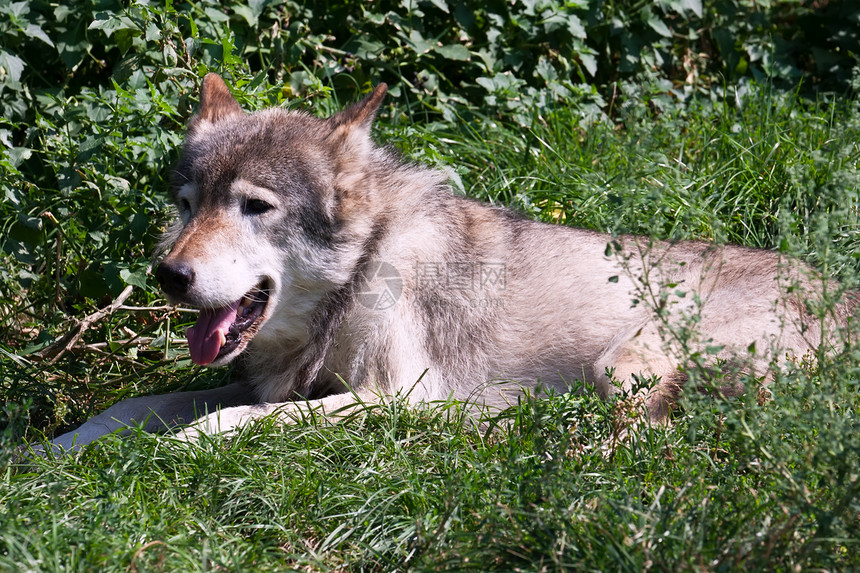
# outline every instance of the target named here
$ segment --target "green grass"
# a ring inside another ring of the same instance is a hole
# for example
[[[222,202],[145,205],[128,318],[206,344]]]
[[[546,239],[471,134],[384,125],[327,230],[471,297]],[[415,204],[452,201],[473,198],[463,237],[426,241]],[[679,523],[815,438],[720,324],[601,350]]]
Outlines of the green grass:
[[[5,422],[0,489],[0,569],[46,571],[194,571],[198,570],[305,571],[775,570],[860,569],[860,348],[797,364],[762,392],[727,401],[691,393],[670,427],[621,430],[634,412],[624,398],[606,402],[587,394],[524,402],[484,427],[465,422],[457,404],[410,408],[399,402],[369,409],[339,424],[257,425],[232,438],[215,436],[194,447],[147,435],[107,439],[73,457],[16,462],[12,454],[21,441],[73,427],[120,397],[220,383],[225,374],[190,368],[181,346],[163,344],[180,333],[187,316],[165,308],[150,284],[132,299],[151,310],[124,310],[92,327],[77,348],[53,364],[36,359],[31,347],[62,334],[68,325],[44,317],[55,300],[35,288],[19,291],[4,302],[0,363]],[[656,112],[645,102],[621,109],[611,123],[582,125],[576,110],[560,107],[525,127],[499,124],[485,118],[468,123],[379,128],[379,139],[398,145],[409,158],[454,168],[467,195],[516,207],[537,218],[615,232],[640,232],[668,238],[702,238],[785,250],[857,287],[860,186],[860,101],[813,102],[763,89],[751,92],[740,106],[693,101]],[[154,185],[138,191],[156,228],[167,216]],[[106,302],[89,298],[76,313],[81,317]],[[129,331],[155,339],[151,344],[127,343]],[[72,220],[56,227],[73,241]],[[24,268],[10,257],[8,269]]]

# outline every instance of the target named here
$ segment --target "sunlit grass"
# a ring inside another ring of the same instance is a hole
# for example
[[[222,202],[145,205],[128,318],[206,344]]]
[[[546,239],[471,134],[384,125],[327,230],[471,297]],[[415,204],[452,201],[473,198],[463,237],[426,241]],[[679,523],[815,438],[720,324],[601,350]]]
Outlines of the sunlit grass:
[[[407,408],[402,402],[372,408],[336,425],[306,423],[282,428],[266,420],[231,437],[207,437],[197,447],[147,435],[110,438],[71,457],[15,461],[13,451],[23,440],[73,426],[120,397],[221,383],[223,372],[205,373],[178,362],[184,350],[178,342],[168,349],[118,346],[115,357],[75,351],[53,365],[3,349],[4,408],[7,419],[0,498],[0,569],[44,571],[220,571],[450,571],[839,570],[860,568],[858,527],[860,478],[860,351],[851,348],[818,364],[800,360],[762,393],[729,401],[692,395],[669,427],[624,429],[634,411],[625,400],[604,401],[587,394],[524,402],[491,422],[472,424],[456,403]],[[779,249],[808,260],[856,287],[860,177],[860,111],[855,103],[813,104],[765,90],[749,95],[740,111],[733,105],[691,103],[656,115],[645,107],[626,109],[612,124],[580,125],[574,112],[561,108],[527,128],[479,123],[377,130],[379,139],[399,145],[407,156],[455,169],[467,195],[513,207],[542,220],[614,232],[638,232],[670,239],[697,238]],[[154,310],[155,324],[143,326],[132,310],[121,312],[89,335],[88,341],[124,339],[122,327],[179,335],[184,315]],[[40,409],[21,407],[30,398]]]

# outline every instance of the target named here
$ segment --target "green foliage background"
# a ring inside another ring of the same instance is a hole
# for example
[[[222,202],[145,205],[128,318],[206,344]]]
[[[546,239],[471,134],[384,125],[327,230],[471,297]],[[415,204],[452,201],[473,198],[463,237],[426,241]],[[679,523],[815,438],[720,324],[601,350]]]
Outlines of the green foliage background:
[[[726,241],[795,253],[856,289],[860,247],[860,5],[850,0],[473,1],[151,2],[0,0],[0,425],[5,469],[21,441],[68,429],[124,396],[218,384],[227,374],[191,368],[177,339],[189,315],[166,306],[148,273],[150,254],[172,214],[165,195],[168,176],[205,72],[221,72],[246,110],[278,105],[325,115],[354,100],[380,80],[391,87],[378,127],[380,139],[399,147],[408,158],[449,168],[457,192],[515,207],[538,219],[605,230]],[[9,469],[0,490],[0,568],[25,558],[44,569],[108,568],[107,555],[119,554],[125,571],[150,533],[188,550],[169,553],[167,565],[281,570],[282,562],[315,569],[388,570],[408,558],[416,569],[459,569],[464,554],[488,569],[589,567],[608,569],[857,568],[860,454],[857,350],[851,348],[815,363],[801,360],[775,384],[764,406],[753,392],[738,403],[693,400],[671,429],[644,432],[607,457],[600,444],[615,443],[622,405],[577,397],[524,404],[508,413],[509,429],[488,437],[439,412],[373,411],[355,427],[266,431],[265,439],[215,444],[190,456],[141,437],[91,450],[78,461],[56,461],[35,474]],[[97,322],[68,352],[48,353],[85,316],[108,304],[131,284],[130,308]],[[201,536],[214,544],[211,556],[199,555]],[[40,524],[52,520],[55,536],[49,540]],[[140,561],[161,568],[159,557]],[[139,525],[139,506],[150,511]]]
[[[56,310],[76,309],[120,291],[125,284],[145,285],[145,255],[152,250],[154,235],[149,229],[164,221],[164,178],[194,103],[197,81],[207,71],[219,71],[231,78],[246,108],[288,104],[326,113],[355,98],[377,81],[391,83],[388,125],[441,122],[481,125],[498,120],[528,125],[559,106],[570,106],[579,124],[624,119],[619,110],[645,102],[654,111],[671,112],[690,99],[732,97],[729,89],[759,81],[812,93],[824,89],[845,93],[860,56],[860,9],[849,2],[825,3],[671,0],[652,3],[588,1],[450,2],[446,0],[306,3],[257,0],[246,3],[63,2],[4,2],[0,5],[0,140],[3,150],[4,288],[11,292],[52,292]]]

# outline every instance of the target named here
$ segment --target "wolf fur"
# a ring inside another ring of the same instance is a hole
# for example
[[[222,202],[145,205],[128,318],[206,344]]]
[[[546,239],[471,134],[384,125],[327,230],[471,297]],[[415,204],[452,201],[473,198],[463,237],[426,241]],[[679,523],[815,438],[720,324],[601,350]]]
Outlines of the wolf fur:
[[[155,273],[170,301],[203,309],[188,337],[194,361],[218,367],[240,357],[242,380],[218,389],[127,399],[54,442],[67,449],[137,423],[150,432],[193,422],[183,435],[223,431],[273,413],[284,419],[313,408],[328,414],[402,393],[412,401],[465,400],[491,408],[503,408],[523,392],[568,391],[574,381],[584,381],[604,396],[620,389],[632,390],[643,376],[656,376],[661,381],[644,397],[653,419],[665,418],[692,366],[679,356],[697,355],[761,376],[786,352],[802,356],[845,326],[857,302],[840,304],[824,326],[808,311],[803,300],[820,296],[820,281],[808,267],[769,251],[699,242],[656,242],[636,236],[615,237],[592,231],[534,222],[510,211],[453,195],[444,172],[402,161],[393,150],[375,145],[370,136],[374,116],[387,90],[382,83],[361,102],[325,120],[280,108],[245,114],[221,78],[210,73],[202,82],[200,111],[191,121],[171,193],[180,218],[164,240],[169,250]]]

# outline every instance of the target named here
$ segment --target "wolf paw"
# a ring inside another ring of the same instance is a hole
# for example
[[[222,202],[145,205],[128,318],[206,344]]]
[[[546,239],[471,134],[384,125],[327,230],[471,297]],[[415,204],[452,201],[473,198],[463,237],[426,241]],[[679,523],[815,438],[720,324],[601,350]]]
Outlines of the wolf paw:
[[[244,417],[231,414],[230,409],[226,409],[209,414],[197,419],[194,423],[182,428],[172,435],[174,438],[180,441],[190,443],[199,441],[202,435],[212,435],[229,433],[245,421]]]

